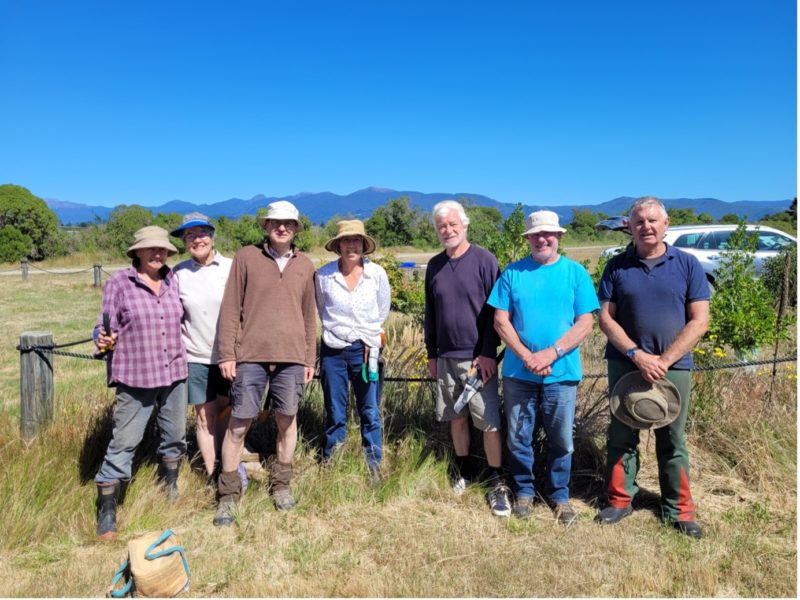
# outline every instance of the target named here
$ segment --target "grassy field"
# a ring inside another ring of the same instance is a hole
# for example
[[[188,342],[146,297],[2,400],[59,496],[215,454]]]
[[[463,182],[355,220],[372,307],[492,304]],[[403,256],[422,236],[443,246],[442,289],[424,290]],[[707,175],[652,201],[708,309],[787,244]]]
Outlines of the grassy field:
[[[275,512],[259,480],[252,479],[235,526],[224,529],[213,528],[214,498],[199,476],[185,464],[179,482],[183,496],[171,506],[154,487],[153,438],[142,446],[138,468],[119,513],[120,539],[102,544],[94,539],[94,475],[109,438],[109,411],[114,395],[104,385],[104,367],[100,362],[58,356],[54,357],[56,418],[28,447],[19,440],[19,358],[15,347],[22,331],[51,330],[58,344],[88,337],[99,307],[100,291],[91,287],[91,274],[4,279],[0,291],[0,408],[0,501],[4,514],[0,526],[0,596],[102,596],[125,553],[127,540],[148,530],[173,528],[184,541],[192,574],[191,596],[746,596],[795,597],[796,591],[796,364],[780,364],[774,401],[766,402],[770,368],[725,370],[696,373],[689,433],[694,499],[707,537],[691,541],[660,525],[655,513],[658,488],[653,439],[643,434],[641,485],[644,491],[633,516],[613,528],[602,528],[591,521],[602,499],[603,432],[607,422],[604,377],[587,377],[580,389],[572,490],[581,519],[568,529],[558,525],[546,505],[537,504],[530,521],[492,518],[480,488],[455,498],[447,485],[447,435],[433,422],[433,389],[428,383],[387,383],[383,401],[386,445],[386,481],[378,490],[369,489],[354,422],[343,454],[327,469],[318,464],[323,409],[318,384],[310,385],[300,413],[301,440],[296,461],[298,509],[288,514]],[[393,314],[389,326],[389,375],[424,375],[421,331]],[[584,347],[585,373],[603,373],[603,336],[596,331]],[[269,422],[251,431],[250,443],[268,455],[274,451],[274,430]],[[89,344],[67,350],[89,353]],[[781,354],[794,351],[795,340]]]

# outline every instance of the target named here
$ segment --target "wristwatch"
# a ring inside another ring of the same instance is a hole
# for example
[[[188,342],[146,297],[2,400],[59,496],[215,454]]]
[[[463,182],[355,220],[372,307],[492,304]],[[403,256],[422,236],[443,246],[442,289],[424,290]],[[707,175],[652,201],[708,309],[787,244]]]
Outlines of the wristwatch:
[[[565,353],[564,349],[557,345],[554,345],[553,348],[557,354],[557,358],[561,358],[563,357]]]
[[[634,354],[639,350],[641,350],[637,347],[634,347],[626,351],[626,355],[629,359],[633,360]]]

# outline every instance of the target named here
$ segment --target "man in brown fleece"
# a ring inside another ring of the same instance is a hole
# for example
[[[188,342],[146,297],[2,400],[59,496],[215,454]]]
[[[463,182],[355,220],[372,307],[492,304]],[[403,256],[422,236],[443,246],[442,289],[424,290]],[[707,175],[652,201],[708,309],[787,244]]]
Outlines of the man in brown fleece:
[[[218,526],[231,524],[241,492],[241,483],[238,471],[246,433],[253,419],[258,415],[263,395],[268,386],[267,406],[271,403],[277,426],[277,456],[270,473],[270,492],[277,510],[290,510],[296,505],[289,486],[292,475],[292,460],[297,440],[296,413],[306,385],[313,378],[316,355],[316,309],[313,277],[315,270],[311,260],[294,247],[293,239],[302,228],[297,208],[286,200],[268,204],[266,215],[257,219],[267,235],[265,242],[243,247],[235,254],[221,305],[218,328],[219,366],[222,375],[231,381],[231,416],[222,447],[222,467],[218,484],[219,506],[213,522]]]

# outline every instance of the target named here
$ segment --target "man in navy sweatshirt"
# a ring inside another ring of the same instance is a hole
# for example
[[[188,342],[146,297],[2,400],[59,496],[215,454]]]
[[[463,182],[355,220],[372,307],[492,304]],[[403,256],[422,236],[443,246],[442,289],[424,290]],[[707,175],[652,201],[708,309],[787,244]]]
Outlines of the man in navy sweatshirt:
[[[449,422],[455,457],[452,485],[456,494],[461,494],[467,485],[478,478],[478,467],[469,455],[470,439],[469,414],[476,428],[483,432],[483,444],[489,468],[487,496],[493,515],[507,517],[511,512],[509,492],[502,475],[502,444],[496,356],[499,339],[493,327],[494,309],[485,303],[500,273],[497,259],[488,251],[467,241],[468,218],[461,204],[453,200],[446,200],[435,205],[432,212],[434,227],[445,250],[432,258],[427,266],[425,282],[425,308],[424,331],[430,373],[437,381],[436,417],[439,422]],[[456,415],[454,405],[464,388],[465,374],[475,365],[480,367],[484,387],[470,399],[469,408]]]

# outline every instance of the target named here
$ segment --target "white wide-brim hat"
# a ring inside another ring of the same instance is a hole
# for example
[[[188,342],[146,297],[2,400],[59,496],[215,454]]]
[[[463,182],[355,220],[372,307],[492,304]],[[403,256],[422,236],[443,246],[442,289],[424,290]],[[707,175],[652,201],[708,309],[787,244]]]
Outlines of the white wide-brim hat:
[[[296,232],[299,232],[303,230],[302,222],[300,221],[298,209],[290,202],[286,201],[277,201],[267,205],[267,214],[257,217],[257,223],[263,228],[267,220],[294,220],[297,224]]]
[[[526,219],[526,225],[527,229],[522,235],[523,237],[532,234],[541,232],[562,233],[567,231],[559,225],[559,217],[555,212],[546,210],[532,212]]]

